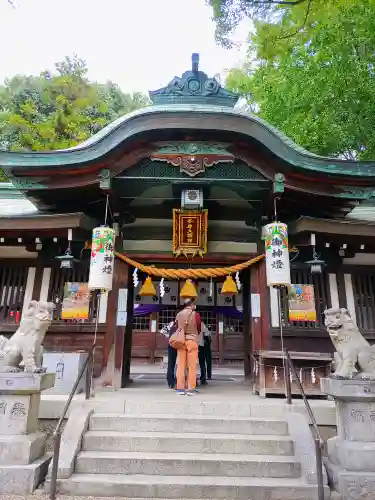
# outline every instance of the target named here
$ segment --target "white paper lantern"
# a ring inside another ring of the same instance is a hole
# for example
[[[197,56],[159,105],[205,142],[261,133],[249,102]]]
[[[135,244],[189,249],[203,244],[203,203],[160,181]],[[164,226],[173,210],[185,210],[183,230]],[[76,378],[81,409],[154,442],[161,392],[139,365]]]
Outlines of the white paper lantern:
[[[101,290],[108,291],[112,290],[113,273],[114,265],[114,257],[115,233],[113,229],[108,227],[98,227],[93,229],[90,266],[89,281],[88,286],[90,290]]]
[[[288,243],[288,234],[287,225],[279,222],[274,222],[263,227],[263,235],[265,242],[266,270],[267,280],[267,286],[285,286],[291,284],[290,265]]]

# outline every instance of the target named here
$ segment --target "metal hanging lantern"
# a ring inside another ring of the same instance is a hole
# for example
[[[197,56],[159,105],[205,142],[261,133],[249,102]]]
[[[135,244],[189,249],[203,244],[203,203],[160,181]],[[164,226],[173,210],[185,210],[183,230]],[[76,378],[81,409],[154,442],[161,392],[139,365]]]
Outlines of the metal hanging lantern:
[[[70,246],[70,241],[68,247],[66,250],[64,255],[59,256],[55,257],[55,259],[60,261],[60,268],[63,269],[72,269],[74,266],[74,264],[79,262],[79,260],[73,257],[71,249]]]
[[[313,259],[305,262],[310,266],[310,273],[313,274],[321,274],[323,270],[323,269],[326,265],[325,261],[319,259],[319,256],[314,250],[313,255]]]

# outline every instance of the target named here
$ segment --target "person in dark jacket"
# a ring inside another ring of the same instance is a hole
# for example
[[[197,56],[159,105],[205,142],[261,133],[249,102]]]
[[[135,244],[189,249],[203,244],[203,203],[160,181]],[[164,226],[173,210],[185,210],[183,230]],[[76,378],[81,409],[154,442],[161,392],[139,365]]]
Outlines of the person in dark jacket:
[[[200,337],[199,342],[199,349],[198,354],[200,369],[200,381],[201,385],[207,384],[207,379],[211,381],[212,375],[212,363],[211,340],[211,332],[207,326],[202,322],[202,328]]]
[[[172,347],[168,344],[168,360],[167,377],[167,381],[169,388],[174,389],[176,385],[176,373],[175,375],[176,368],[177,354],[177,350]],[[160,330],[160,332],[169,339],[174,332],[176,328],[176,323],[177,322],[173,321]]]

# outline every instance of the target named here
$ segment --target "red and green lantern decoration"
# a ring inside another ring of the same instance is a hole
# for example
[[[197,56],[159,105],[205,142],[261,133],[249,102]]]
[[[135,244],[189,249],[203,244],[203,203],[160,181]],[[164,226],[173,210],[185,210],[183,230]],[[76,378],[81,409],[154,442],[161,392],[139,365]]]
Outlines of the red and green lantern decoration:
[[[291,283],[290,266],[288,242],[288,229],[286,224],[279,222],[273,222],[263,227],[263,236],[265,243],[266,272],[267,278],[267,285],[272,287],[279,286],[283,286],[290,287]]]

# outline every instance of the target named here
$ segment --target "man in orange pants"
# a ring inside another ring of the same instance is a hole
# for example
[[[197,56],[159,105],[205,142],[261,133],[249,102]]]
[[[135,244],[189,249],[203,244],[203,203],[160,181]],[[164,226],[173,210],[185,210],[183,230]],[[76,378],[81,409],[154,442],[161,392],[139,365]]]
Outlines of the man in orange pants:
[[[195,306],[194,299],[186,299],[184,303],[184,309],[177,314],[176,319],[178,327],[184,329],[185,333],[185,346],[177,351],[177,393],[183,395],[194,395],[196,391],[197,365],[198,355],[198,339],[201,329],[201,324],[200,315],[195,310]],[[185,381],[185,372],[187,369],[187,391]]]

